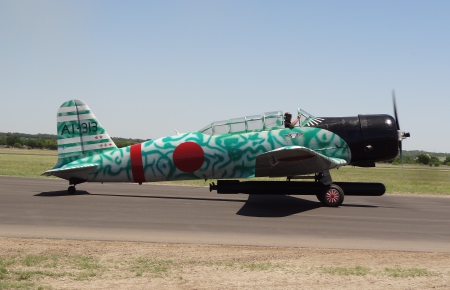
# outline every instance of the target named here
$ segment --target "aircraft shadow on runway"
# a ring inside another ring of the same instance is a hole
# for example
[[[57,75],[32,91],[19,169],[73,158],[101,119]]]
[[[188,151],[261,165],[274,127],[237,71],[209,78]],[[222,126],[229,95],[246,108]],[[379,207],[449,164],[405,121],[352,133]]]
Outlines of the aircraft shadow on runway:
[[[150,195],[100,194],[92,193],[78,189],[75,194],[70,194],[63,190],[57,191],[42,192],[33,196],[46,197],[72,196],[81,195],[119,197],[161,199],[186,200],[199,201],[212,201],[235,202],[245,203],[238,211],[236,214],[241,216],[258,217],[284,217],[324,207],[319,201],[313,201],[297,197],[282,195],[249,195],[247,200],[226,198],[209,198],[187,197],[160,196]],[[341,207],[357,207],[376,208],[379,206],[354,204],[342,204]],[[331,208],[329,209],[333,210],[336,208]]]
[[[321,202],[312,201],[296,197],[281,195],[249,195],[247,201],[243,206],[236,214],[241,216],[262,217],[284,217],[316,209],[322,207]]]
[[[86,191],[82,190],[77,190],[74,194],[70,194],[66,191],[68,190],[62,190],[58,191],[54,191],[42,192],[34,195],[34,196],[43,197],[53,197],[68,196],[68,197],[72,196],[83,195],[89,195],[90,193]]]
[[[70,194],[66,191],[62,190],[60,191],[56,191],[42,192],[33,196],[46,197],[71,196],[81,195],[100,196],[118,197],[139,198],[165,199],[183,200],[214,201],[234,202],[238,202],[245,203],[247,200],[238,199],[234,199],[212,198],[207,198],[185,197],[161,196],[149,195],[143,195],[121,194],[102,194],[92,193],[85,191],[81,190],[77,190],[75,194]]]
[[[301,213],[319,208],[324,207],[319,201],[313,201],[301,198],[297,196],[296,197],[284,195],[249,195],[247,202],[244,205],[237,213],[239,215],[257,217],[283,217]],[[342,204],[341,207],[359,207],[376,208],[379,206],[354,204]],[[329,208],[327,209],[334,210],[338,208]]]

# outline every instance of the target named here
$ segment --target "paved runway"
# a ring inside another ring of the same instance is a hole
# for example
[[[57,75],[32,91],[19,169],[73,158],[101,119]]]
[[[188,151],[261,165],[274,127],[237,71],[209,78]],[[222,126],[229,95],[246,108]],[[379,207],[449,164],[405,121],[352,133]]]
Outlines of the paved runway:
[[[76,195],[67,195],[68,182],[63,180],[21,178],[0,176],[0,236],[7,237],[54,238],[186,243],[251,245],[393,250],[450,252],[450,198],[402,196],[362,197],[347,197],[340,208],[324,208],[314,197],[226,195],[211,193],[204,187],[121,184],[78,184]]]

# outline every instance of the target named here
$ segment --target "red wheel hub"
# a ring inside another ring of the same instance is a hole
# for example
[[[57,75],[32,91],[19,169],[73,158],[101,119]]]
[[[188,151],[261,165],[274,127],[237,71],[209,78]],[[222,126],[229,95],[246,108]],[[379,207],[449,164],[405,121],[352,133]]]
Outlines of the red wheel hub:
[[[331,203],[335,203],[339,201],[340,195],[339,191],[333,188],[329,190],[328,190],[325,196],[327,202]]]

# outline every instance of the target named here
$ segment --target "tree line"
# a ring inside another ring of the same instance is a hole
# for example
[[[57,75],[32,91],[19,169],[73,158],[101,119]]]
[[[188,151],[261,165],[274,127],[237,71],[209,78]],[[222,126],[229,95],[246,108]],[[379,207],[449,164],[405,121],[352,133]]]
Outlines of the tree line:
[[[11,135],[4,137],[0,137],[0,145],[6,145],[9,147],[20,148],[24,148],[24,147],[28,148],[43,149],[57,150],[57,143],[56,139],[40,139],[22,138],[17,135]]]
[[[45,149],[53,150],[57,150],[57,136],[50,134],[35,134],[13,133],[4,133],[0,132],[0,145],[7,146],[13,148]],[[146,140],[141,139],[123,138],[117,137],[110,138],[113,140],[117,147],[121,148],[125,147],[146,141]]]
[[[412,153],[405,150],[403,152],[403,164],[420,164],[438,167],[438,166],[442,165],[446,165],[450,166],[450,155],[443,155],[443,153],[438,153],[436,154],[420,151],[420,154],[416,152],[415,154],[410,154]],[[394,165],[398,165],[402,163],[401,157],[399,156],[392,160],[387,162]],[[443,159],[443,161],[440,160]]]

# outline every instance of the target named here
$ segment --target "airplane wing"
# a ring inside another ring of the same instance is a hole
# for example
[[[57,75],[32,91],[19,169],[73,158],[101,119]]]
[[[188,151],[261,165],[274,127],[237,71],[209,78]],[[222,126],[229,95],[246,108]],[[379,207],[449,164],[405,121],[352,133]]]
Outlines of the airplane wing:
[[[339,158],[329,157],[302,146],[289,146],[280,148],[261,154],[256,158],[255,171],[255,177],[261,177],[265,176],[274,177],[279,177],[299,175],[310,174],[319,172],[343,166],[347,164],[346,160]]]
[[[76,166],[64,166],[60,168],[48,170],[41,175],[48,176],[52,176],[52,175],[56,176],[67,175],[68,173],[73,174],[85,172],[90,169],[98,168],[98,164],[92,163],[94,164],[87,164]]]

